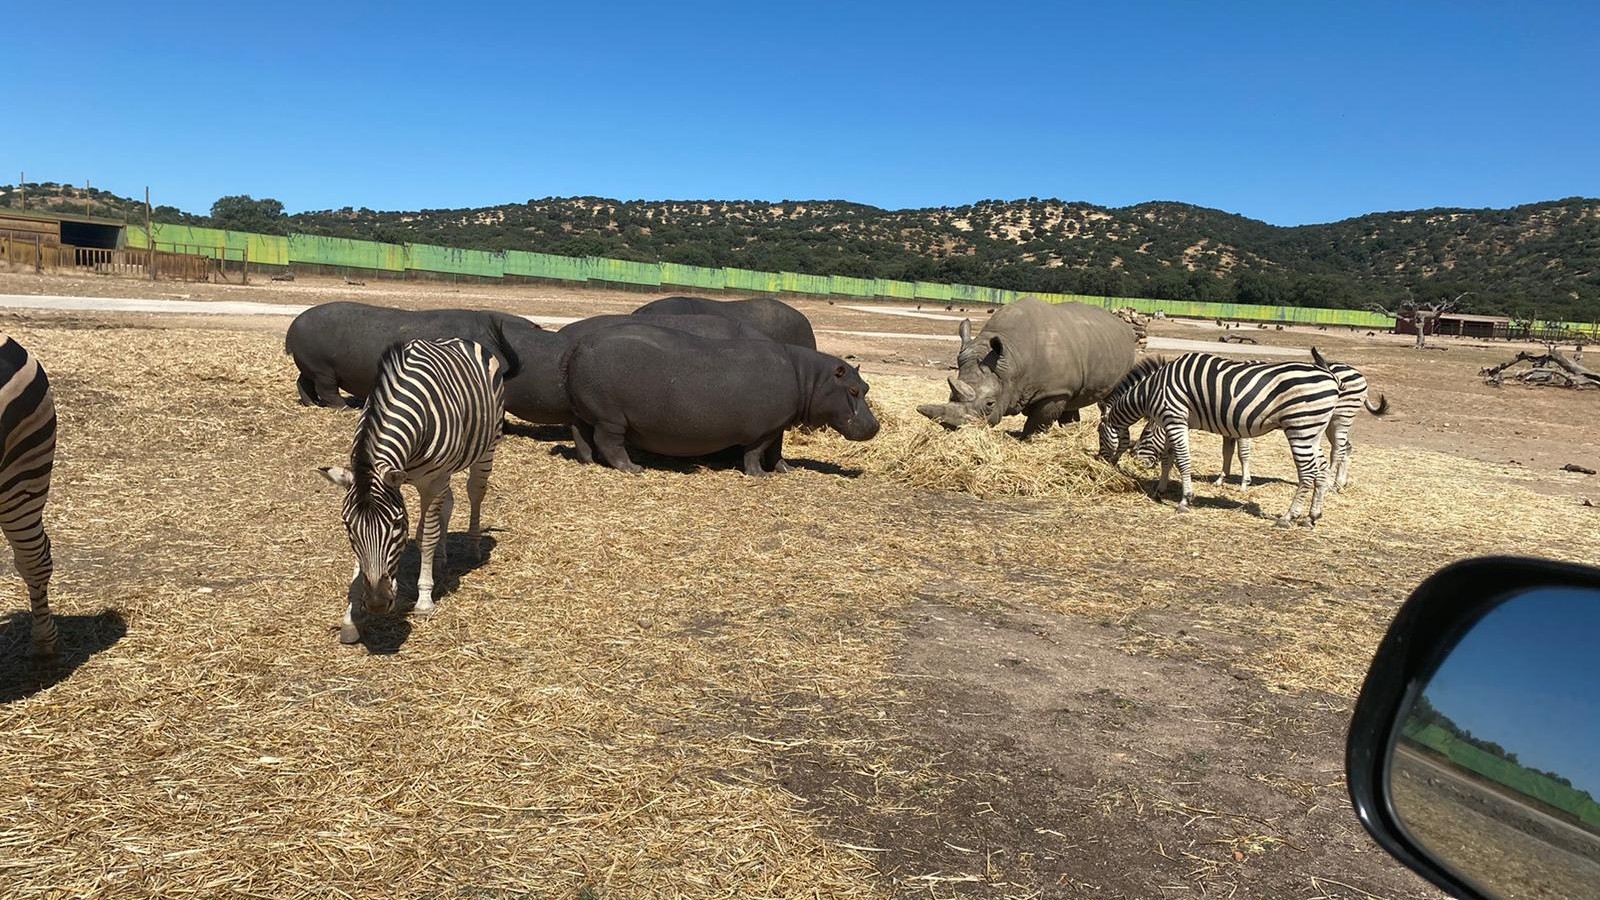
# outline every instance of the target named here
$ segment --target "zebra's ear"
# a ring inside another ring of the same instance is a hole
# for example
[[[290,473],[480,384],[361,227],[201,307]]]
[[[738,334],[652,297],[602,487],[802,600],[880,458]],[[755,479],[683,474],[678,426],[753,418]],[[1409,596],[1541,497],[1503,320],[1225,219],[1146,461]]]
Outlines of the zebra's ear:
[[[405,475],[403,471],[392,469],[386,469],[380,477],[382,482],[387,486],[391,488],[397,489],[405,482]]]
[[[336,466],[334,467],[318,467],[317,471],[330,482],[342,488],[348,489],[353,483],[353,474],[347,470]]]

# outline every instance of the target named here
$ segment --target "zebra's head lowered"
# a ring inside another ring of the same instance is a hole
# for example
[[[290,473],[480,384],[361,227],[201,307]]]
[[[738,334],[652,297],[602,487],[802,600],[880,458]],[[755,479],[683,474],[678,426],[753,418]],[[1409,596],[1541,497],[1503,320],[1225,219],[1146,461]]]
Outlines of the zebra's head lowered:
[[[406,545],[408,533],[407,509],[399,487],[404,482],[404,473],[392,468],[379,470],[358,450],[352,456],[353,471],[338,467],[318,468],[325,478],[345,489],[341,514],[359,571],[355,597],[369,614],[391,613],[395,606],[398,563]]]
[[[1146,416],[1146,408],[1152,382],[1150,377],[1166,363],[1161,357],[1147,356],[1139,360],[1117,386],[1100,402],[1099,449],[1101,457],[1114,464],[1128,448],[1131,442],[1129,432],[1132,425]]]

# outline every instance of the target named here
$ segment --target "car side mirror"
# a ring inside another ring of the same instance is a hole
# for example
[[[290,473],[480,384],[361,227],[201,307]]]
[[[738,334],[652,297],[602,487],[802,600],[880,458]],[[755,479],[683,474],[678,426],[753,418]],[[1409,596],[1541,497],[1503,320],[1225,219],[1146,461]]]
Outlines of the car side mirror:
[[[1434,885],[1468,900],[1537,897],[1600,897],[1600,570],[1532,559],[1486,558],[1457,563],[1431,576],[1403,604],[1377,652],[1355,708],[1347,743],[1347,782],[1357,817],[1382,847]]]

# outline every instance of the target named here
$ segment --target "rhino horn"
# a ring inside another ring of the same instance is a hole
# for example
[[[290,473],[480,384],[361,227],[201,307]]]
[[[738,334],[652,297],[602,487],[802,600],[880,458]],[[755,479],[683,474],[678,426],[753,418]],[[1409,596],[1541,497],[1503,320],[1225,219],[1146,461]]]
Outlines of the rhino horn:
[[[952,396],[963,402],[972,402],[976,397],[976,392],[973,387],[957,379],[953,374],[947,378],[952,391]]]

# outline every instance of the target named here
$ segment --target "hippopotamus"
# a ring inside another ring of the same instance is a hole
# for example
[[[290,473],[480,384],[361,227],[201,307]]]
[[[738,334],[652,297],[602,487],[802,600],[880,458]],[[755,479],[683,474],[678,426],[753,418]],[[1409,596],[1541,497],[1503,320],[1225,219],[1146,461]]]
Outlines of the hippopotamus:
[[[836,357],[805,348],[770,341],[710,339],[642,322],[604,328],[577,340],[562,361],[562,372],[579,434],[580,454],[597,450],[605,462],[628,474],[643,471],[630,457],[624,444],[669,457],[703,456],[736,446],[743,454],[743,473],[756,477],[789,471],[780,454],[783,432],[792,426],[831,427],[850,440],[864,441],[876,436],[880,425],[867,403],[868,387],[858,370]]]
[[[318,406],[347,405],[340,393],[341,388],[360,402],[371,391],[383,353],[394,344],[405,340],[459,338],[488,346],[495,342],[493,328],[497,323],[509,340],[527,340],[527,334],[539,334],[539,326],[521,317],[496,311],[463,309],[411,310],[340,301],[316,305],[297,316],[290,325],[285,340],[285,353],[292,356],[300,372],[297,383],[301,404]]]
[[[815,350],[816,342],[812,326],[804,314],[780,300],[763,297],[732,301],[718,301],[696,297],[676,296],[655,300],[635,310],[633,315],[682,315],[686,314],[715,315],[733,318],[745,323],[777,342]]]
[[[1003,416],[1022,413],[1028,416],[1021,436],[1028,439],[1054,423],[1078,421],[1078,409],[1094,404],[1110,393],[1134,365],[1136,338],[1133,328],[1115,314],[1079,303],[1048,304],[1033,298],[1024,298],[995,312],[974,340],[969,319],[959,325],[958,373],[948,379],[951,390],[950,402],[918,406],[920,413],[952,429],[973,421],[997,425]]]
[[[562,326],[557,332],[537,331],[508,335],[508,341],[523,361],[522,373],[506,382],[506,409],[514,416],[536,424],[569,425],[574,423],[561,372],[561,359],[576,340],[603,329],[625,324],[638,324],[640,320],[628,315],[608,315],[587,318]],[[739,339],[771,342],[762,333],[735,319],[721,316],[691,314],[660,317],[659,326],[714,339]]]

